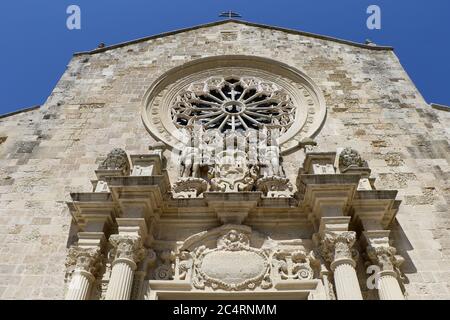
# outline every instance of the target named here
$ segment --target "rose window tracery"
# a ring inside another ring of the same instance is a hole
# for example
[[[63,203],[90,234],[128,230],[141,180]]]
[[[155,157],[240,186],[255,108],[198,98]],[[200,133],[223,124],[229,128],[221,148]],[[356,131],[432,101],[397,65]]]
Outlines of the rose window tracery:
[[[276,128],[283,132],[287,131],[294,121],[295,117],[295,106],[290,96],[280,87],[274,83],[254,77],[211,77],[204,81],[194,83],[186,90],[177,96],[174,103],[171,107],[171,115],[174,125],[179,128],[189,127],[200,124],[205,129],[217,129],[222,132],[258,130],[264,127]]]
[[[296,149],[301,140],[315,136],[321,128],[326,117],[326,104],[320,89],[308,76],[295,68],[270,59],[253,56],[229,55],[202,58],[193,60],[167,71],[154,81],[145,95],[142,111],[142,118],[145,126],[155,139],[164,143],[170,148],[180,149],[186,142],[187,133],[195,131],[204,132],[208,135],[215,133],[225,136],[237,133],[249,137],[256,132],[269,132],[271,137],[276,136],[282,152]]]

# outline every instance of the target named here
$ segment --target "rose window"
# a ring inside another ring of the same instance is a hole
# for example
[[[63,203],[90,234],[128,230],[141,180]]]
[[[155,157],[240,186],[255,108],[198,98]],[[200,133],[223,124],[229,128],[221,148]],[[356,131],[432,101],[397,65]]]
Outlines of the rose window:
[[[287,131],[295,119],[295,108],[291,98],[282,88],[273,83],[253,77],[232,77],[228,78],[218,77],[213,77],[201,82],[192,83],[189,88],[177,96],[171,108],[171,114],[172,120],[176,127],[181,128],[200,124],[205,129],[217,129],[222,132],[256,130],[266,127],[271,128],[279,128],[281,132]]]

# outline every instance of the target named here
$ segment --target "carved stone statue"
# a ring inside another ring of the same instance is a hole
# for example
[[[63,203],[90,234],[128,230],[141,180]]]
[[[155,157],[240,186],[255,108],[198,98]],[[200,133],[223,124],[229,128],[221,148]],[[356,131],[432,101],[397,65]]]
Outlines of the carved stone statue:
[[[280,150],[278,146],[267,146],[265,151],[263,155],[262,164],[263,164],[262,168],[263,174],[264,177],[277,176],[283,176],[283,171],[280,162]]]
[[[184,131],[188,134],[187,143],[183,147],[181,151],[180,160],[180,167],[179,176],[185,178],[189,177],[193,177],[198,178],[200,175],[200,169],[201,159],[202,153],[200,147],[200,142],[196,134],[191,134],[186,130]]]

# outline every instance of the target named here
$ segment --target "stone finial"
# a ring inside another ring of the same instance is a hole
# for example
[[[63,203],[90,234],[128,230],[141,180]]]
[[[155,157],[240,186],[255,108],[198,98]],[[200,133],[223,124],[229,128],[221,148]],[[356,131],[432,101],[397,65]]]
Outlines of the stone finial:
[[[127,154],[124,150],[119,148],[115,148],[109,153],[104,161],[100,164],[99,169],[102,170],[122,170],[125,174],[125,172],[129,172],[130,168],[130,164],[129,163]]]
[[[342,172],[346,171],[350,166],[359,167],[368,167],[367,162],[363,160],[358,151],[355,150],[351,148],[346,148],[340,153],[339,158],[339,167],[341,171]]]

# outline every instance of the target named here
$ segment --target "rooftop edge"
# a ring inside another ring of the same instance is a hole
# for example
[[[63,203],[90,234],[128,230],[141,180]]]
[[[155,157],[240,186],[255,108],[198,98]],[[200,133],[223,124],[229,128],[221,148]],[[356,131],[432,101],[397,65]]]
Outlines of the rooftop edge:
[[[395,49],[390,46],[383,46],[364,44],[328,36],[286,28],[244,21],[245,20],[228,19],[197,25],[192,27],[184,28],[158,34],[137,39],[99,48],[89,51],[75,52],[74,56],[100,53],[145,41],[159,38],[199,29],[209,27],[230,23],[234,23],[243,24],[249,26],[271,29],[288,33],[306,36],[323,40],[326,40],[349,45],[361,48],[378,51],[392,51]]]

